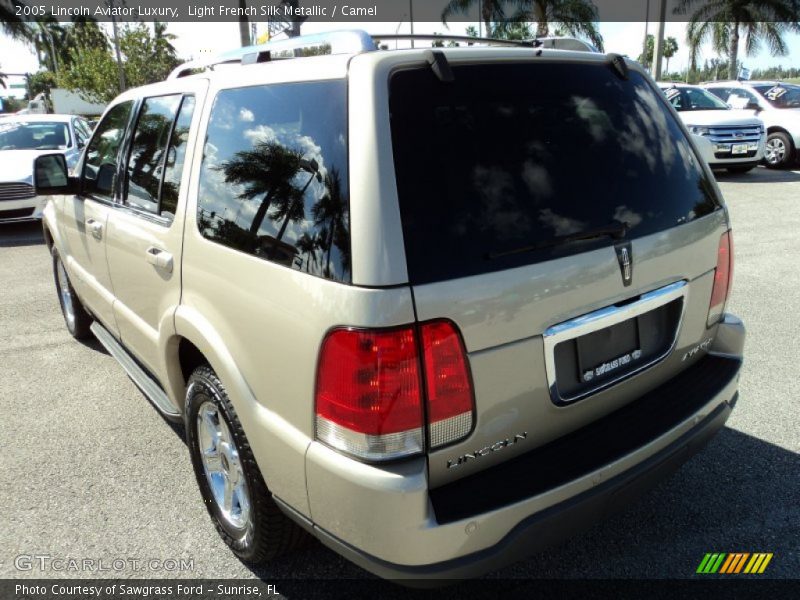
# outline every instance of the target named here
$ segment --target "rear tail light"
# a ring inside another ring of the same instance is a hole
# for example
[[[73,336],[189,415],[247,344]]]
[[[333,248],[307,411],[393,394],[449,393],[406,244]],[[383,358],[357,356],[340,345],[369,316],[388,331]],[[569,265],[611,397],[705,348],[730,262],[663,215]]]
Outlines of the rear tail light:
[[[432,449],[451,443],[468,435],[472,428],[474,404],[471,381],[468,369],[465,350],[459,334],[452,323],[444,320],[425,324],[420,328],[422,343],[428,413],[428,426],[430,445]]]
[[[707,324],[709,327],[717,323],[721,319],[731,288],[733,272],[733,242],[731,231],[727,231],[721,236],[718,248],[718,258],[714,276],[713,286],[711,296]]]
[[[423,410],[421,400],[421,380],[415,327],[405,327],[399,329],[379,331],[340,329],[332,331],[324,341],[321,349],[317,376],[316,399],[316,421],[317,437],[336,449],[369,460],[396,458],[421,452],[423,448]]]
[[[421,453],[424,448],[425,413],[427,409],[427,429],[431,447],[437,447],[467,436],[472,428],[474,402],[465,351],[460,336],[452,322],[435,321],[416,326],[377,330],[337,329],[328,334],[321,347],[316,381],[316,437],[331,447],[359,458],[372,461],[390,460]]]

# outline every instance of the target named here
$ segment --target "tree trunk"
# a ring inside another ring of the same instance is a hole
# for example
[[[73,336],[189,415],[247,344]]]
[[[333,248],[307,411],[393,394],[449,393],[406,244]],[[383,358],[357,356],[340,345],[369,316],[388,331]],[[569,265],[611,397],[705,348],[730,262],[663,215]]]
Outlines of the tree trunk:
[[[665,69],[665,74],[669,75],[669,63],[670,57],[665,57],[666,62]]]
[[[549,25],[546,12],[546,8],[539,2],[534,3],[534,17],[537,23],[536,38],[541,38],[549,36]]]
[[[485,37],[492,37],[493,33],[491,25],[491,8],[489,2],[483,0],[481,4],[481,17],[485,25]]]
[[[241,46],[244,47],[251,45],[250,38],[249,25],[249,21],[247,16],[243,15],[239,17],[239,26]],[[246,7],[246,3],[245,0],[239,0],[239,7],[243,12]]]
[[[733,30],[730,38],[729,61],[729,71],[728,75],[730,80],[736,80],[738,77],[738,70],[737,66],[738,60],[739,30],[739,22],[733,22]]]

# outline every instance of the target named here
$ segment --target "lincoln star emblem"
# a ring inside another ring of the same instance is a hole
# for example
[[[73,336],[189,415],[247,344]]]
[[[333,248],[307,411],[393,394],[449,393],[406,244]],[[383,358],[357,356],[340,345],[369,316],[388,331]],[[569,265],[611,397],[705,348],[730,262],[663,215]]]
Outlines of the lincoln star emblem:
[[[615,248],[620,268],[624,286],[629,286],[632,282],[633,261],[631,244],[630,242],[615,244]]]

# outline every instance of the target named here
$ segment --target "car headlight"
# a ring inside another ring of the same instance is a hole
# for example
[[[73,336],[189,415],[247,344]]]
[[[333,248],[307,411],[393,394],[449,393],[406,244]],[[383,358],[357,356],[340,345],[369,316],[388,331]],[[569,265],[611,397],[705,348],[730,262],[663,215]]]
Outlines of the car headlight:
[[[691,133],[697,135],[703,136],[709,134],[710,132],[708,127],[698,126],[689,125],[688,128]]]

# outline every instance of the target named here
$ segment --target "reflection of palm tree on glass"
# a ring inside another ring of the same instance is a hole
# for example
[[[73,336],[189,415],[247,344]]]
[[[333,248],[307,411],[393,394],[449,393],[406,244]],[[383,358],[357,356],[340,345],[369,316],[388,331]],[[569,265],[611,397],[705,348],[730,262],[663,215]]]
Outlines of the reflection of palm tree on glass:
[[[287,148],[276,142],[260,142],[252,149],[237,152],[232,160],[223,162],[217,169],[224,172],[226,183],[243,185],[244,189],[237,197],[244,201],[262,197],[249,229],[251,235],[256,237],[271,206],[274,202],[280,211],[289,212],[289,204],[294,204],[300,189],[293,183],[297,174],[302,170],[303,156],[298,152]]]
[[[307,181],[302,188],[294,191],[291,198],[284,198],[282,202],[277,206],[274,212],[270,215],[270,219],[276,222],[282,220],[281,226],[276,238],[277,241],[281,241],[289,223],[302,221],[305,217],[305,204],[304,199],[306,190],[314,179],[321,181],[321,177],[317,161],[313,159],[309,161],[301,158],[300,165],[301,169],[311,174]]]
[[[321,235],[324,242],[323,249],[327,252],[324,273],[326,277],[330,277],[330,269],[331,255],[334,245],[338,248],[342,258],[343,267],[345,271],[349,271],[349,226],[347,222],[347,199],[342,193],[340,172],[336,168],[332,168],[324,179],[326,194],[315,204],[312,211],[315,224],[321,227]]]
[[[158,156],[162,151],[161,137],[169,125],[165,116],[157,113],[149,113],[141,116],[137,125],[134,147],[139,151],[132,158],[129,174],[130,180],[146,190],[153,199],[159,198],[160,172],[163,156]]]
[[[316,272],[316,267],[318,263],[317,256],[317,251],[320,247],[322,241],[315,235],[309,235],[308,233],[304,233],[297,241],[295,245],[299,252],[305,256],[305,269],[308,274],[313,263]]]

